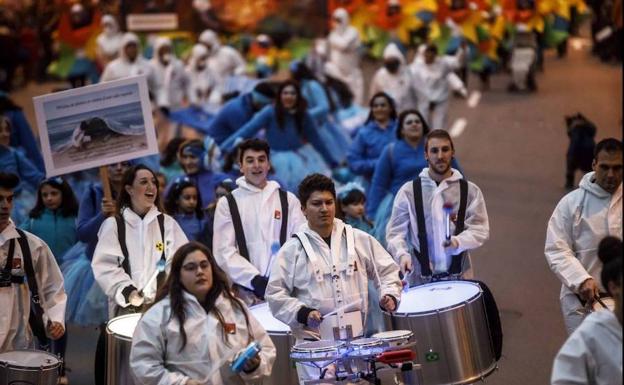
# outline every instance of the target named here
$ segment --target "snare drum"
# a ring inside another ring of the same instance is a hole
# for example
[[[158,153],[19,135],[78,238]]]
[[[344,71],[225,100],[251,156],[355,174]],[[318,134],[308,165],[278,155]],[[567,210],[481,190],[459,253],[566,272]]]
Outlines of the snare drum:
[[[413,335],[413,332],[409,330],[392,330],[388,331],[382,332],[372,335],[373,338],[376,338],[386,343],[388,346],[393,347],[403,346],[408,344]]]
[[[482,290],[477,283],[466,281],[440,281],[410,288],[403,296],[399,308],[392,316],[385,314],[389,329],[407,329],[412,331],[417,341],[417,354],[422,365],[424,385],[455,384],[464,384],[476,381],[492,373],[496,367],[496,360],[492,341],[489,330]]]
[[[135,313],[117,317],[110,320],[107,324],[106,330],[107,334],[106,347],[107,356],[106,367],[106,371],[107,385],[134,385],[134,381],[130,371],[129,358],[133,334],[135,329],[142,314],[140,313]]]
[[[292,348],[290,356],[293,361],[319,368],[323,368],[333,363],[344,356],[345,348],[345,342],[341,341],[321,340],[315,341],[304,342],[297,344]]]
[[[291,348],[294,344],[294,338],[291,333],[290,327],[275,318],[270,311],[268,303],[263,303],[249,308],[251,313],[265,329],[270,337],[276,348],[276,359],[273,366],[271,376],[268,382],[270,384],[293,384],[298,382],[296,371],[289,358]]]
[[[45,351],[29,350],[17,350],[0,353],[0,384],[25,384],[48,385],[56,385],[58,380],[59,370],[61,366],[61,361],[55,356]]]
[[[347,356],[352,367],[353,367],[359,372],[363,372],[367,373],[370,372],[370,361],[375,357],[384,352],[386,348],[381,340],[377,338],[361,338],[350,341],[349,345],[350,348]]]

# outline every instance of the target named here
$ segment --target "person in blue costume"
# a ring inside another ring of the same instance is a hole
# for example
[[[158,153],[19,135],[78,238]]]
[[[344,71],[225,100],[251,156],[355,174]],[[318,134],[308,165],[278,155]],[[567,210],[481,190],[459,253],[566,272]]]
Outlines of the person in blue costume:
[[[37,201],[35,206],[30,212],[29,219],[20,226],[23,230],[27,231],[41,238],[50,248],[59,266],[62,264],[62,255],[77,242],[76,229],[76,218],[78,211],[78,202],[69,184],[59,176],[44,180],[40,185],[37,194]],[[62,337],[52,342],[52,352],[65,360],[65,355],[68,335],[67,330]],[[63,366],[60,375],[65,376],[65,366]]]
[[[335,124],[333,117],[331,114],[335,109],[332,101],[329,96],[328,91],[316,78],[311,69],[309,69],[303,61],[297,60],[291,63],[290,67],[291,77],[300,83],[302,97],[306,100],[308,107],[308,112],[312,116],[321,136],[328,147],[333,149],[332,154],[332,159],[337,163],[342,163],[346,158],[346,150],[349,145],[349,140],[342,132],[339,126]]]
[[[399,115],[398,128],[396,132],[397,141],[389,144],[384,148],[375,168],[371,185],[369,191],[366,209],[367,214],[374,219],[375,226],[373,235],[385,246],[386,242],[385,235],[386,225],[391,213],[394,196],[403,184],[417,177],[422,169],[428,166],[425,156],[423,139],[429,131],[428,123],[416,109],[409,109],[404,111]],[[452,167],[461,170],[455,158],[452,159]]]
[[[371,182],[377,161],[386,145],[392,142],[396,139],[396,129],[397,113],[393,99],[389,95],[384,92],[380,92],[372,96],[370,103],[370,111],[366,124],[358,129],[354,140],[351,144],[347,157],[348,164],[352,172],[363,177],[367,184]]]
[[[170,140],[167,144],[161,156],[160,165],[160,172],[163,173],[167,181],[171,181],[184,174],[184,172],[178,161],[177,156],[180,145],[186,140],[181,137],[175,137]]]
[[[207,167],[205,159],[214,159],[210,153],[213,149],[206,151],[204,144],[201,140],[195,139],[183,142],[180,146],[178,152],[178,160],[186,176],[198,187],[203,204],[206,205],[214,200],[214,192],[216,185],[229,176],[220,172],[215,172],[212,167]],[[165,190],[165,195],[168,195],[169,191],[173,186],[171,182]]]
[[[5,92],[0,91],[0,115],[4,115],[8,118],[11,124],[12,130],[10,142],[11,147],[22,149],[30,160],[41,172],[45,171],[44,161],[41,152],[30,125],[25,116],[21,107],[16,104]]]
[[[172,216],[178,223],[189,240],[190,241],[197,241],[207,245],[207,239],[206,235],[207,227],[206,216],[203,209],[204,205],[202,203],[198,188],[190,178],[186,176],[181,176],[174,180],[172,186],[169,190],[165,199],[165,209],[166,213]]]
[[[255,114],[267,105],[272,103],[275,97],[275,87],[271,84],[267,82],[262,82],[257,84],[251,92],[242,94],[227,102],[216,115],[208,128],[206,133],[213,138],[219,146],[231,135],[252,119]]]
[[[307,105],[305,99],[300,97],[301,93],[297,83],[291,80],[287,80],[281,84],[275,104],[266,106],[259,112],[246,124],[224,142],[222,147],[225,152],[230,152],[234,150],[239,140],[254,137],[261,129],[265,129],[265,138],[274,152],[272,156],[272,163],[276,172],[276,176],[285,183],[289,191],[297,191],[298,185],[306,175],[316,172],[329,174],[328,163],[331,168],[337,166],[330,151],[319,134],[313,119],[307,110]]]
[[[13,135],[13,127],[11,122],[8,117],[4,115],[0,115],[0,163],[2,171],[15,174],[19,177],[20,183],[14,191],[15,199],[11,216],[16,223],[21,223],[27,218],[29,210],[33,207],[36,200],[36,192],[40,182],[46,177],[30,160],[27,155],[18,148],[11,147],[11,139]]]
[[[325,62],[323,69],[324,86],[328,91],[329,100],[332,107],[332,114],[335,120],[339,125],[342,131],[349,137],[353,137],[357,128],[364,124],[369,114],[369,109],[362,106],[354,102],[354,96],[350,88],[347,84],[340,80],[340,71],[334,63],[330,62]]]

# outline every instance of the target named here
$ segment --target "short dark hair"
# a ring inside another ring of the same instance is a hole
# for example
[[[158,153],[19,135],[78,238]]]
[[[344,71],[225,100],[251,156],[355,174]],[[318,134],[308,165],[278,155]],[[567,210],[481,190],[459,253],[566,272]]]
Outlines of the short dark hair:
[[[37,192],[37,200],[34,208],[30,211],[29,216],[31,218],[40,218],[45,208],[45,205],[41,193],[42,188],[46,185],[53,187],[61,192],[61,204],[58,209],[61,216],[66,217],[77,217],[79,205],[73,190],[66,180],[61,177],[57,176],[45,180],[40,183]]]
[[[366,200],[366,196],[364,192],[356,188],[354,188],[346,193],[343,197],[342,194],[340,200],[341,205],[346,206],[351,204],[364,203]]]
[[[306,206],[307,201],[314,191],[329,191],[332,195],[335,201],[336,197],[336,194],[334,182],[328,177],[324,175],[317,173],[306,176],[298,186],[298,194],[300,202],[302,207]]]
[[[607,138],[602,140],[595,146],[594,153],[594,159],[597,159],[599,153],[602,151],[609,153],[620,152],[621,154],[623,150],[622,141],[614,138]]]
[[[422,123],[423,127],[423,138],[429,133],[430,129],[424,117],[418,110],[414,109],[409,109],[402,111],[399,115],[398,125],[396,131],[396,135],[397,139],[403,139],[402,128],[404,121],[409,114],[413,114],[417,115],[420,119]]]
[[[381,91],[376,93],[370,98],[369,105],[370,111],[366,121],[366,124],[374,119],[372,111],[373,103],[376,98],[381,97],[385,98],[388,102],[391,108],[390,117],[391,120],[395,120],[397,117],[396,105],[394,100],[388,93]]]
[[[119,196],[117,199],[117,207],[118,213],[120,216],[126,207],[132,208],[131,198],[128,192],[126,191],[125,186],[129,185],[130,186],[132,185],[137,174],[139,170],[146,170],[153,174],[157,188],[157,191],[155,201],[155,205],[159,211],[163,211],[161,206],[160,199],[160,191],[161,187],[159,185],[158,179],[155,172],[148,167],[142,164],[137,164],[127,169],[123,175],[121,182],[121,188]]]
[[[252,150],[261,152],[265,152],[268,159],[270,159],[270,147],[267,141],[261,139],[255,138],[247,139],[241,142],[238,146],[239,161],[242,163],[244,154],[244,152],[248,150]]]
[[[7,172],[0,172],[0,188],[10,189],[14,189],[19,185],[20,181],[19,177],[16,174]]]
[[[425,152],[426,152],[428,148],[428,143],[430,139],[434,138],[445,139],[449,141],[451,145],[451,149],[454,150],[454,145],[452,139],[450,135],[447,131],[440,129],[435,129],[431,131],[425,136],[425,144],[424,142]]]
[[[425,49],[425,52],[431,52],[437,55],[438,53],[438,47],[434,44],[428,44]]]
[[[259,83],[253,88],[253,92],[255,92],[265,96],[272,99],[275,99],[276,95],[276,84],[269,83],[269,82],[264,81]]]
[[[608,290],[608,282],[617,282],[621,287],[622,271],[622,253],[623,251],[622,242],[619,238],[612,236],[607,236],[601,240],[598,246],[598,256],[603,264],[603,268],[601,272],[601,282],[603,287]]]

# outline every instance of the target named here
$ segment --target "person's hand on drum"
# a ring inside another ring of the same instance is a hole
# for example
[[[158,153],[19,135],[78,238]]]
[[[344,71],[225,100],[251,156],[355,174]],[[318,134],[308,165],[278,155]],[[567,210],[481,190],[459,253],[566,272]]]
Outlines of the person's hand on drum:
[[[598,295],[598,288],[594,279],[590,278],[584,281],[581,285],[579,289],[579,295],[581,299],[585,301],[589,304],[591,304],[594,302],[594,298]]]
[[[412,259],[411,255],[404,255],[400,257],[399,265],[401,272],[405,275],[412,271],[413,266],[412,265]]]
[[[62,324],[58,322],[49,322],[47,326],[47,331],[51,339],[56,340],[57,340],[63,336],[65,332],[65,330]]]
[[[322,320],[322,316],[321,314],[318,310],[314,310],[309,313],[307,320],[307,326],[311,328],[317,328],[319,327]]]
[[[396,301],[392,296],[388,295],[384,295],[380,301],[380,306],[385,310],[389,312],[394,312],[396,309]]]

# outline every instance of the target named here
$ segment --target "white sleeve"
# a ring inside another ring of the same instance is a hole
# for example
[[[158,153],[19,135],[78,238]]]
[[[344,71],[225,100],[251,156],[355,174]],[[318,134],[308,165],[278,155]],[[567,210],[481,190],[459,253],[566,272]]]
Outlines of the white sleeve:
[[[481,246],[489,239],[489,221],[484,198],[480,189],[476,185],[469,182],[468,199],[466,210],[464,230],[458,235],[454,236],[458,243],[458,253],[468,250],[472,250]]]
[[[397,264],[379,242],[373,237],[365,233],[358,230],[354,230],[356,237],[356,250],[360,249],[359,256],[366,255],[370,257],[365,259],[368,278],[372,280],[379,291],[379,299],[386,295],[390,295],[397,299],[397,307],[401,299],[402,287],[402,283],[399,277],[399,267]]]
[[[298,239],[294,238],[286,243],[280,250],[273,264],[269,282],[267,286],[265,296],[270,308],[272,314],[279,320],[293,328],[302,326],[297,320],[297,313],[305,304],[293,296],[295,288],[294,282],[297,269],[307,269],[305,255]],[[309,279],[315,279],[311,274]]]
[[[235,232],[229,207],[226,197],[219,198],[215,212],[213,231],[213,250],[215,259],[218,264],[228,275],[233,282],[245,287],[249,289],[253,289],[251,281],[254,277],[261,274],[256,267],[240,254],[237,246]]]
[[[189,378],[181,373],[169,371],[166,367],[167,358],[166,355],[166,340],[163,334],[163,328],[166,327],[166,319],[163,324],[162,308],[153,308],[153,310],[147,312],[140,320],[134,332],[132,339],[132,345],[130,353],[130,367],[139,384],[144,385],[183,385],[187,382]]]
[[[565,286],[576,292],[581,284],[587,279],[591,278],[591,276],[576,257],[572,246],[574,242],[572,238],[573,216],[571,211],[575,208],[571,201],[572,196],[567,194],[559,203],[556,207],[549,221],[546,235],[545,248],[544,252],[548,263],[551,269],[558,277]]]
[[[306,223],[306,219],[301,208],[300,201],[293,193],[287,192],[288,199],[289,211],[288,235],[290,236],[298,231],[302,224]]]
[[[359,43],[359,34],[355,28],[349,28],[345,33],[341,34],[335,33],[331,33],[329,36],[329,41],[331,46],[340,50],[344,51],[357,48],[357,46]]]
[[[188,80],[186,94],[190,105],[196,105],[199,103],[196,88],[194,84],[193,80],[195,80],[193,76],[191,74],[187,69],[186,74]]]
[[[38,282],[38,289],[45,315],[51,322],[58,322],[65,326],[65,314],[67,299],[64,287],[64,282],[63,277],[56,261],[49,247],[41,240],[41,244],[31,251],[34,271],[35,269],[35,275]],[[29,242],[29,245],[32,250],[33,243]]]
[[[122,264],[124,257],[122,252],[117,234],[117,225],[114,217],[109,217],[102,224],[98,234],[98,242],[95,249],[92,262],[92,266],[95,279],[106,295],[122,307],[128,306],[121,293],[124,288],[131,285],[136,287],[137,285],[133,282],[131,277],[124,271]]]
[[[230,57],[231,59],[233,70],[233,74],[236,75],[245,75],[246,71],[246,63],[242,56],[236,49],[232,48]]]
[[[267,378],[271,375],[272,369],[276,356],[276,348],[265,329],[251,313],[252,312],[247,311],[251,330],[255,340],[259,342],[262,348],[259,354],[260,358],[260,365],[256,370],[248,374],[243,371],[240,374],[241,378],[247,383],[256,383],[263,378]]]
[[[408,182],[399,190],[394,200],[391,215],[386,227],[386,242],[388,250],[393,257],[395,261],[400,261],[402,256],[411,256],[409,241],[409,236],[410,226],[415,226],[417,229],[417,224],[411,223],[409,213],[410,203],[410,199],[407,193],[411,182]]]
[[[595,372],[597,368],[592,356],[580,333],[573,333],[564,344],[555,358],[551,376],[551,385],[584,385],[594,383],[590,377],[588,372],[593,371]]]

